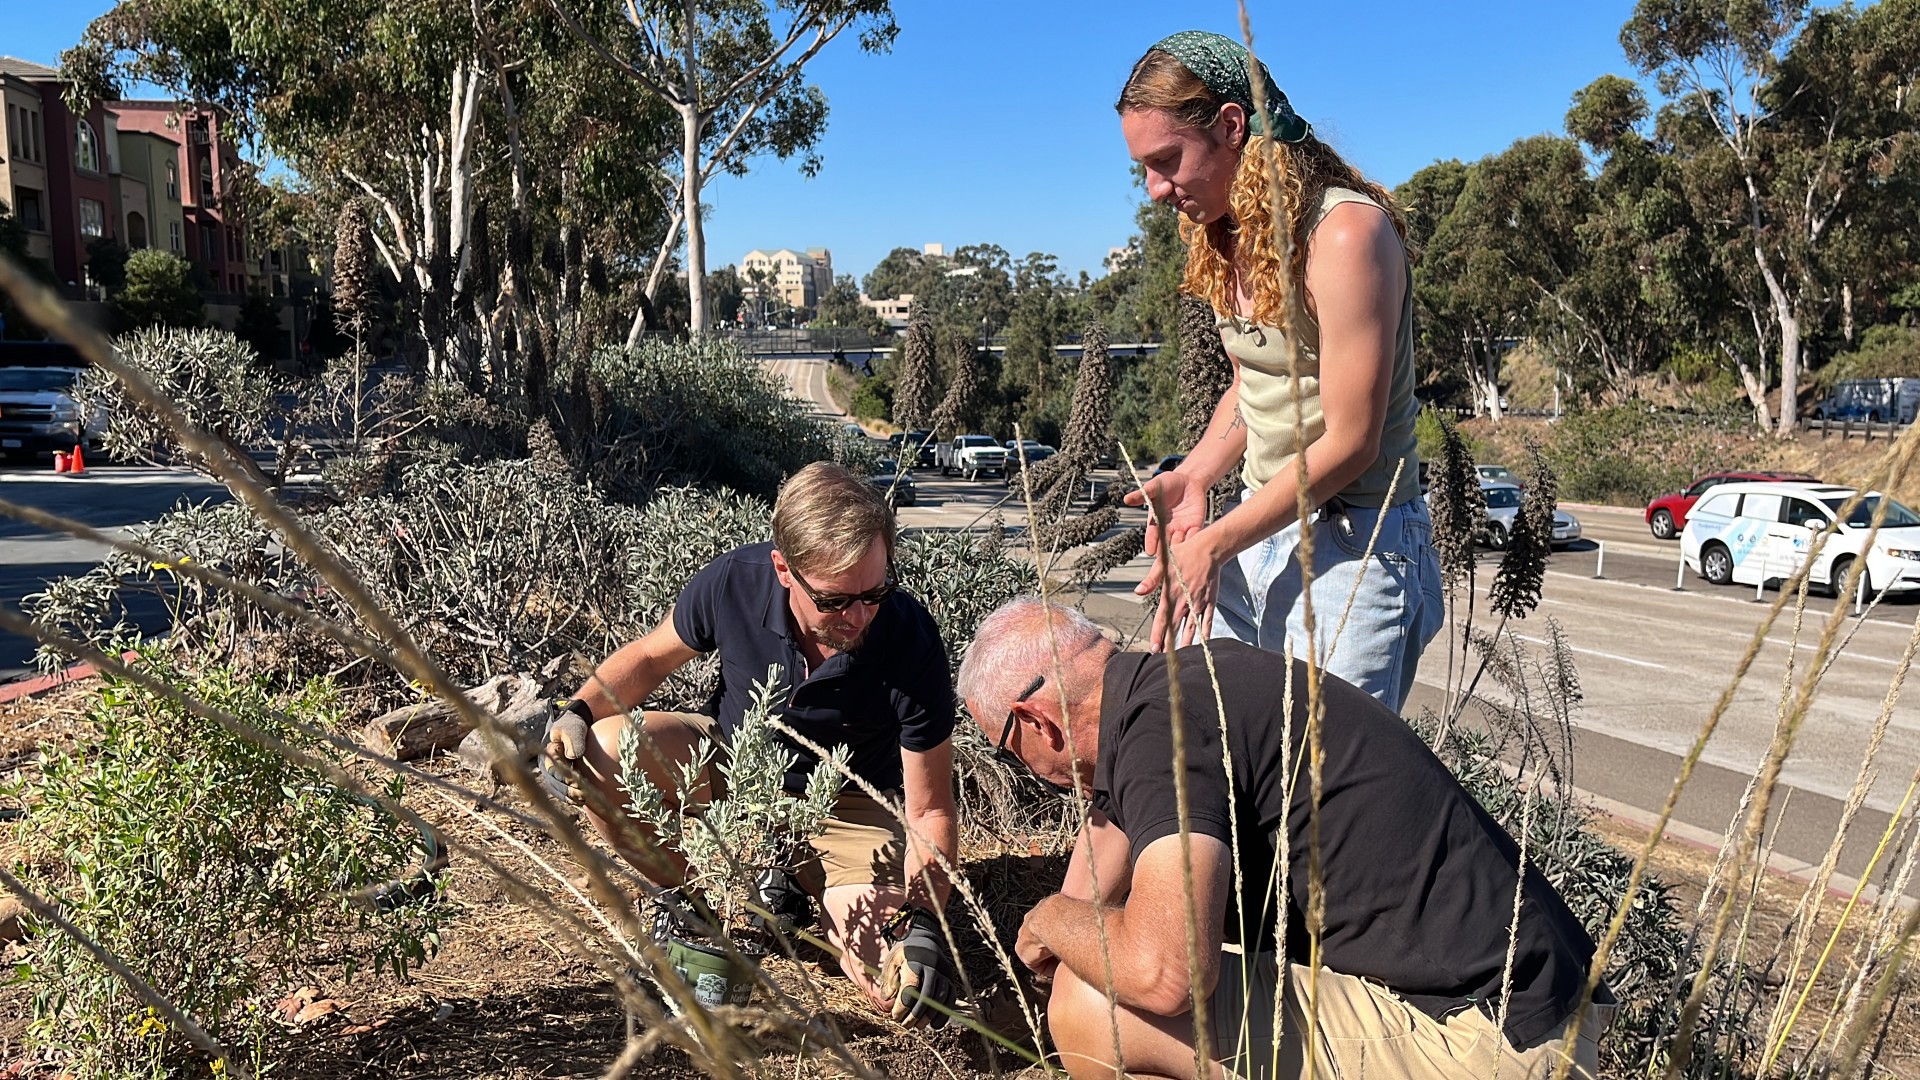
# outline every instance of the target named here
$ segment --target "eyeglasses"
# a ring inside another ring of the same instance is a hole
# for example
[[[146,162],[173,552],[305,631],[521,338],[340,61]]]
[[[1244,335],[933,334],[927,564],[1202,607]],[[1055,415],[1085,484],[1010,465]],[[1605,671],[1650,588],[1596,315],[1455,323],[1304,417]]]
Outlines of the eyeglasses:
[[[1016,711],[1010,706],[1005,725],[994,752],[996,758],[1007,764],[1025,768],[1025,762],[1013,751],[1006,746],[1011,733],[1019,722]],[[1045,673],[1036,675],[1026,689],[1010,704],[1017,705],[1027,700],[1042,687],[1045,680]]]
[[[816,608],[823,613],[838,613],[857,603],[873,606],[881,604],[897,590],[898,584],[891,563],[883,583],[865,592],[850,594],[839,593],[825,594],[818,592],[801,576],[796,567],[789,563],[788,570]]]

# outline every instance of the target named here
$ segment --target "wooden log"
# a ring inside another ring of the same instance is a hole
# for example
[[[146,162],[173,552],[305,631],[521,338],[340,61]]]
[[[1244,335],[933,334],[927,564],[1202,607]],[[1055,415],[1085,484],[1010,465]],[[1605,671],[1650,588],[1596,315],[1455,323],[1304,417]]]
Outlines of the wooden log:
[[[446,702],[437,699],[399,708],[372,720],[362,732],[362,742],[371,748],[405,762],[458,746],[474,727]],[[499,716],[519,719],[533,713],[544,716],[547,689],[541,677],[525,674],[502,674],[464,693],[465,697],[483,711]]]

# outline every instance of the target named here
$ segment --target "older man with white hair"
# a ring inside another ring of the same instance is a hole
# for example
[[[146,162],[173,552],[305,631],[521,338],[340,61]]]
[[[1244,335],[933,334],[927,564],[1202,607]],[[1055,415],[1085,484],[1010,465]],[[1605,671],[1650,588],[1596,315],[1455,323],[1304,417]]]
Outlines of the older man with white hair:
[[[1369,695],[1332,676],[1322,682],[1324,752],[1317,843],[1324,908],[1311,1044],[1302,1038],[1308,988],[1306,920],[1313,796],[1302,757],[1307,738],[1306,668],[1239,642],[1219,640],[1162,654],[1121,652],[1079,612],[1026,597],[1003,606],[981,623],[959,673],[957,689],[986,736],[1048,783],[1080,790],[1096,807],[1073,853],[1062,889],[1027,913],[1015,947],[1023,964],[1054,981],[1047,1013],[1053,1038],[1069,1074],[1108,1077],[1116,1070],[1179,1078],[1195,1075],[1195,1002],[1203,1002],[1208,1053],[1228,1076],[1300,1076],[1309,1044],[1321,1076],[1545,1077],[1558,1062],[1569,1025],[1584,1006],[1571,1076],[1597,1076],[1597,1040],[1612,1010],[1583,1000],[1594,944],[1551,885],[1531,866],[1521,878],[1517,846],[1400,718]],[[1185,913],[1190,912],[1199,947],[1191,957]],[[1289,889],[1286,911],[1278,911],[1280,873]],[[1286,1020],[1274,1030],[1282,984]],[[1283,941],[1290,961],[1283,976],[1277,954]]]

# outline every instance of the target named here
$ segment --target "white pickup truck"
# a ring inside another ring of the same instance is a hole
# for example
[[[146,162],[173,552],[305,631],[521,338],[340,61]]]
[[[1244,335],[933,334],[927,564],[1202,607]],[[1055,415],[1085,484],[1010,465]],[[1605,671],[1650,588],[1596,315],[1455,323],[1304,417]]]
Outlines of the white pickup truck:
[[[82,370],[74,367],[0,367],[0,455],[38,455],[70,450],[79,443],[89,452],[101,451],[108,421],[103,408],[87,408],[76,401],[71,391]]]
[[[1007,469],[1007,452],[1004,446],[988,435],[969,434],[938,444],[936,450],[936,463],[945,477],[958,473],[973,481],[983,475],[992,474],[1004,477]]]

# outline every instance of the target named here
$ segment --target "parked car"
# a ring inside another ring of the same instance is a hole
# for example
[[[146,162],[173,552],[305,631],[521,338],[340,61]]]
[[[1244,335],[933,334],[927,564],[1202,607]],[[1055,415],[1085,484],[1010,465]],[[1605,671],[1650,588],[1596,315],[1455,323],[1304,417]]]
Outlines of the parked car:
[[[82,445],[88,453],[102,450],[109,417],[103,408],[84,410],[71,391],[83,369],[75,367],[0,367],[0,452],[6,455],[49,454]]]
[[[930,468],[935,465],[936,443],[929,431],[898,432],[887,439],[889,449],[896,458],[906,458],[912,461],[912,467]]]
[[[965,434],[938,446],[936,461],[944,477],[959,473],[972,481],[984,474],[991,473],[1004,477],[1006,473],[1007,450],[990,436],[979,434]]]
[[[1008,440],[1003,445],[1007,452],[1007,461],[1009,470],[1016,470],[1022,467],[1023,456],[1026,464],[1036,464],[1058,454],[1057,449],[1037,441],[1029,440]]]
[[[1520,478],[1505,467],[1500,465],[1476,465],[1476,470],[1483,485],[1490,483],[1499,483],[1508,484],[1524,490],[1524,484]]]
[[[1172,471],[1185,461],[1185,454],[1167,455],[1160,459],[1151,475],[1157,477],[1163,473]]]
[[[1515,521],[1523,506],[1523,492],[1517,484],[1483,482],[1480,487],[1486,502],[1485,519],[1480,540],[1487,546],[1499,550],[1505,550],[1510,540]],[[1581,538],[1581,524],[1572,513],[1556,507],[1550,546],[1563,547]]]
[[[1797,473],[1754,470],[1724,470],[1705,475],[1695,480],[1685,490],[1660,496],[1649,503],[1645,512],[1645,519],[1654,538],[1666,540],[1677,539],[1687,523],[1689,511],[1706,492],[1721,484],[1741,481],[1818,483],[1817,478]]]
[[[1811,558],[1810,581],[1837,594],[1855,561],[1864,559],[1867,568],[1862,591],[1905,592],[1920,589],[1920,514],[1877,492],[1869,492],[1844,521],[1835,522],[1840,509],[1856,489],[1828,484],[1788,482],[1731,482],[1716,487],[1694,506],[1680,538],[1684,563],[1712,584],[1750,584],[1787,580]],[[1871,548],[1866,544],[1873,518],[1885,502],[1885,518]],[[1813,554],[1819,534],[1831,527],[1833,531]]]
[[[882,458],[877,463],[877,470],[867,478],[869,483],[879,490],[891,505],[897,508],[917,505],[917,491],[912,471],[900,469],[897,458]]]

